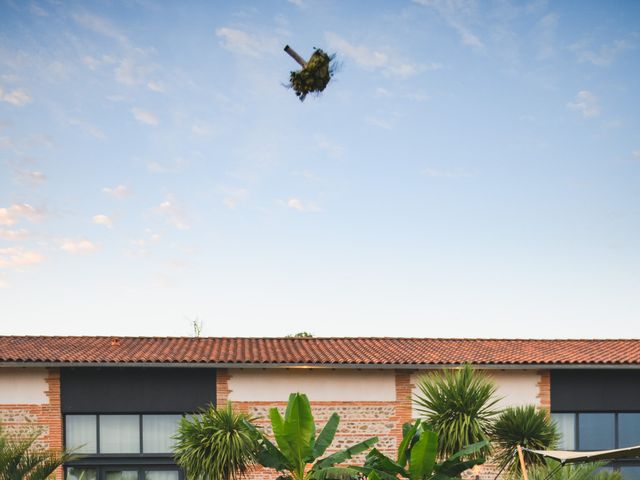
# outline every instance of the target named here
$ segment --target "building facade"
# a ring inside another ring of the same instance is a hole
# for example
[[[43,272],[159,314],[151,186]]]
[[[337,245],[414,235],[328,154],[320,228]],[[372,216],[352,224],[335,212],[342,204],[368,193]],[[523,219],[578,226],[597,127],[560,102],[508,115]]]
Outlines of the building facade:
[[[560,428],[565,449],[596,450],[640,444],[640,340],[468,340],[365,338],[182,338],[46,337],[0,337],[0,423],[5,433],[23,435],[38,431],[40,443],[53,448],[71,448],[81,456],[64,467],[57,477],[72,480],[182,480],[182,475],[171,457],[172,437],[181,418],[211,403],[218,406],[227,402],[257,418],[266,427],[267,410],[275,405],[284,409],[289,393],[298,391],[308,394],[318,423],[324,423],[335,410],[342,418],[333,448],[342,448],[374,435],[379,437],[377,448],[392,455],[397,450],[403,424],[418,416],[411,403],[419,377],[435,370],[471,363],[495,378],[501,407],[533,404],[550,412]],[[640,461],[615,464],[629,480],[640,479]],[[484,479],[492,479],[497,472],[490,461],[477,472]],[[274,472],[255,470],[252,479],[275,479]]]

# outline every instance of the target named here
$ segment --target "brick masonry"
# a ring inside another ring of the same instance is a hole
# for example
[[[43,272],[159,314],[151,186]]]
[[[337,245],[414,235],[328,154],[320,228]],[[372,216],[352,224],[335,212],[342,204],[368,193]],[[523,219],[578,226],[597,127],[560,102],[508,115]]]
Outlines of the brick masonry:
[[[60,376],[59,369],[47,369],[47,389],[45,393],[49,403],[39,404],[0,404],[0,423],[3,429],[10,437],[23,438],[31,435],[38,434],[37,446],[44,447],[56,450],[61,450],[63,445],[62,438],[62,420],[60,400]],[[55,474],[56,478],[62,478],[62,469],[58,469]]]

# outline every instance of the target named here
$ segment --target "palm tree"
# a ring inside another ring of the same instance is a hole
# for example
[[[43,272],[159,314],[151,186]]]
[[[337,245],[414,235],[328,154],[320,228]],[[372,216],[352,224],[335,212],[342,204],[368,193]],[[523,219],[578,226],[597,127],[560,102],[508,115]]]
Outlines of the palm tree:
[[[505,469],[514,478],[519,478],[522,474],[516,451],[518,445],[531,449],[544,450],[553,449],[557,444],[559,436],[554,425],[546,411],[537,409],[532,405],[516,407],[509,407],[502,412],[494,424],[492,436],[494,441],[494,445],[498,447],[498,451],[495,457],[501,469]],[[538,455],[524,451],[526,465],[536,466],[544,464],[543,458]]]
[[[71,458],[70,454],[61,451],[51,450],[35,445],[39,436],[39,432],[31,434],[25,438],[12,438],[6,435],[0,427],[0,480],[45,480],[52,477],[56,469]]]
[[[248,424],[252,420],[248,415],[234,411],[228,403],[224,408],[217,409],[212,404],[198,415],[182,419],[175,437],[176,441],[174,452],[176,463],[184,469],[188,480],[208,479],[213,480],[237,480],[243,477],[255,462],[258,445],[258,438]]]
[[[438,452],[439,458],[446,458],[472,444],[489,440],[493,419],[499,413],[495,406],[500,399],[495,397],[496,387],[493,381],[483,373],[474,370],[470,365],[466,364],[461,369],[453,369],[427,375],[419,379],[417,384],[419,391],[414,397],[416,408],[433,431],[437,433],[439,439]],[[487,456],[490,452],[488,445],[473,456]]]

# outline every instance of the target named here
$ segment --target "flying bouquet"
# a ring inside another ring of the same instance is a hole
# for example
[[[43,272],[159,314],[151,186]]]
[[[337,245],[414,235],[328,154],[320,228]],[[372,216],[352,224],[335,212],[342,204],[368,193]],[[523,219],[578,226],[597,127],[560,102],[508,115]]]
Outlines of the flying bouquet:
[[[294,90],[300,101],[303,101],[309,93],[314,93],[319,94],[324,90],[330,81],[336,69],[335,59],[335,55],[329,55],[321,49],[316,49],[310,58],[308,63],[288,45],[284,49],[297,63],[301,65],[302,69],[298,71],[292,71],[290,75],[290,81],[288,86]]]

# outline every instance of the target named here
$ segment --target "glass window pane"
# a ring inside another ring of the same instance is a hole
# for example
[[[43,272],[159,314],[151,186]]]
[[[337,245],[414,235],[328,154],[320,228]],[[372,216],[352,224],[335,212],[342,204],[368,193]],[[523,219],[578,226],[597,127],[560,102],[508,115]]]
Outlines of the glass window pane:
[[[581,413],[578,418],[579,440],[579,446],[580,450],[598,450],[611,449],[615,448],[615,415],[612,413]]]
[[[640,466],[620,466],[620,472],[625,480],[640,480]]]
[[[618,425],[619,443],[618,447],[621,448],[640,445],[640,413],[620,413],[618,416]]]
[[[558,444],[558,449],[563,450],[575,450],[575,421],[576,413],[552,413],[551,418],[556,424],[558,432],[561,438]]]
[[[139,420],[139,415],[100,415],[99,419],[100,423],[100,453],[140,453]]]
[[[178,480],[178,471],[172,471],[166,470],[164,471],[145,471],[145,475],[144,480]]]
[[[97,471],[94,469],[78,468],[74,467],[70,467],[67,469],[66,480],[97,480]]]
[[[96,447],[97,440],[96,425],[96,415],[67,415],[65,421],[65,438],[66,448],[76,453],[88,454],[97,452]]]
[[[171,437],[176,433],[181,415],[143,415],[143,453],[170,453],[175,442]]]
[[[107,471],[106,474],[106,480],[138,480],[138,471]]]

